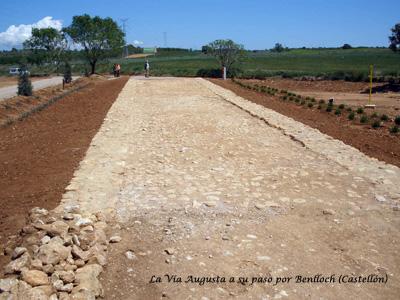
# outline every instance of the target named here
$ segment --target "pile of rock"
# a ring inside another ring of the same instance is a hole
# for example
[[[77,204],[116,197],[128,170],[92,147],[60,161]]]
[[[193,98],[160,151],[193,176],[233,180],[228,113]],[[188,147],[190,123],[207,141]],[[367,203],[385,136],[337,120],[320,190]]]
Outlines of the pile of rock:
[[[109,242],[105,232],[107,225],[104,215],[100,212],[94,215],[81,213],[78,206],[64,207],[64,214],[59,214],[39,208],[32,209],[29,218],[29,223],[21,231],[21,236],[17,247],[10,242],[5,249],[5,254],[11,256],[11,261],[4,269],[5,278],[0,280],[0,299],[86,299],[93,299],[103,296],[103,290],[98,278],[106,262],[107,247]]]

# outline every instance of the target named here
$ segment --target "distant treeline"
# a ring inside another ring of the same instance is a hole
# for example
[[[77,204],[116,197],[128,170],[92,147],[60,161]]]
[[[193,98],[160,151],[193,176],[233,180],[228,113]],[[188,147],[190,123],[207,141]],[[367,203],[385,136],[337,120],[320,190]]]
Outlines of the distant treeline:
[[[45,55],[45,50],[38,50],[18,49],[12,48],[14,49],[8,51],[6,50],[0,51],[0,64],[7,65],[33,64],[39,65],[44,61],[43,58]],[[66,50],[65,56],[72,61],[79,61],[84,59],[84,50]],[[118,50],[120,49],[112,51],[107,51],[109,52],[107,56],[111,58],[120,57],[122,53],[122,49]]]
[[[0,51],[0,64],[5,65],[32,64],[38,64],[38,62],[43,61],[44,52],[39,50],[35,51],[24,49],[20,49],[12,48],[14,49]],[[252,50],[247,50],[247,52],[257,53],[262,52],[276,52],[296,50],[326,50],[349,49],[369,49],[373,48],[378,49],[384,49],[388,47],[365,47],[363,46],[353,47],[348,44],[344,44],[343,46],[335,48],[336,47],[313,47],[309,48],[305,47],[295,48],[288,48],[286,47],[279,51],[276,51],[276,48],[259,50],[256,49]],[[162,53],[169,54],[182,54],[194,52],[200,52],[207,53],[207,46],[203,46],[201,50],[196,50],[189,48],[161,47],[157,49],[157,53],[162,54]],[[82,48],[81,50],[66,50],[69,59],[73,61],[84,60],[84,55]],[[129,55],[134,54],[143,53],[144,48],[128,44],[127,47]],[[113,51],[109,51],[108,58],[114,58],[120,57],[124,53],[123,49],[118,49]]]
[[[34,51],[25,49],[20,49],[12,48],[14,49],[0,51],[0,64],[7,65],[32,64],[39,64],[43,59],[44,54],[43,50],[38,50]],[[181,48],[166,47],[157,48],[157,53],[172,53],[176,54],[183,53],[181,54],[193,52],[196,50]],[[72,61],[84,60],[84,50],[67,50],[66,53],[67,57]],[[135,46],[130,44],[127,47],[129,55],[134,54],[143,53],[144,48]],[[123,49],[118,49],[113,51],[109,51],[108,58],[114,58],[120,57],[123,53]]]

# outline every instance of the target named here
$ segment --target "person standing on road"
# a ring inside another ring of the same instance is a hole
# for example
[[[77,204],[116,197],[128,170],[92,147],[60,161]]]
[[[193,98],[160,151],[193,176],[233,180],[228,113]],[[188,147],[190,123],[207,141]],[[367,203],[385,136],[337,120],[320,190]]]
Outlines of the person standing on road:
[[[117,77],[116,71],[117,73],[116,68],[116,64],[114,64],[113,67],[113,76],[116,77]]]
[[[116,77],[120,77],[120,72],[121,68],[120,64],[116,64]]]
[[[150,65],[148,61],[149,60],[146,60],[144,65],[145,73],[145,77],[149,77]]]

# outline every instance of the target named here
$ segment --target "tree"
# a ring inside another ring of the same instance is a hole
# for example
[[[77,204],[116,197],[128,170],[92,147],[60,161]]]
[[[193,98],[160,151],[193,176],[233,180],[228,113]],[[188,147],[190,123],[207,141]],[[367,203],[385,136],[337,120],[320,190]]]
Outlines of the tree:
[[[61,32],[54,28],[32,28],[32,36],[27,40],[23,43],[25,49],[31,49],[34,53],[36,57],[35,61],[38,65],[44,62],[51,63],[55,63],[57,64],[61,61],[62,55],[67,48],[67,41],[63,32]]]
[[[389,48],[393,50],[395,52],[399,50],[400,46],[400,23],[397,23],[391,30],[393,35],[389,36],[390,45]]]
[[[228,73],[232,66],[232,65],[239,61],[243,57],[244,53],[244,49],[243,45],[237,44],[228,38],[227,40],[216,40],[208,44],[207,49],[207,54],[214,56],[219,62],[221,67],[225,67]]]
[[[207,45],[203,46],[202,47],[201,52],[204,54],[208,54],[210,50],[208,49],[211,48]]]
[[[91,74],[95,74],[95,68],[98,61],[106,56],[107,52],[121,48],[124,44],[124,34],[113,19],[109,18],[101,18],[97,16],[93,17],[93,18],[86,14],[79,16],[74,16],[72,23],[69,27],[64,28],[63,31],[67,33],[74,42],[80,45],[84,48],[85,56],[91,67]]]
[[[274,44],[276,45],[271,49],[272,52],[276,52],[280,53],[278,52],[283,52],[285,49],[283,45],[279,43]]]
[[[29,72],[27,71],[25,66],[21,66],[20,69],[18,84],[18,88],[17,93],[19,95],[27,96],[31,96],[32,94],[32,86],[31,82],[29,78]]]
[[[348,49],[352,49],[352,46],[349,44],[345,43],[341,48],[345,50]]]

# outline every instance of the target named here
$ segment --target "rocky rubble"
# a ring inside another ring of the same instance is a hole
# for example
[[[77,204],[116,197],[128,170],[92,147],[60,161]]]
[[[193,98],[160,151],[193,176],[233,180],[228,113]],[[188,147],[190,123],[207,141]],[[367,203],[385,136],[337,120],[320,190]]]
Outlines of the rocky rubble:
[[[5,255],[9,255],[11,260],[4,270],[5,278],[0,279],[0,300],[29,299],[42,300],[95,299],[103,296],[103,289],[98,278],[106,263],[108,240],[105,232],[107,225],[101,212],[94,215],[82,213],[77,206],[69,206],[64,208],[64,214],[50,212],[45,209],[37,208],[32,209],[29,216],[29,224],[22,229],[19,237],[15,237],[10,240],[5,249]],[[111,242],[118,242],[114,238]]]

